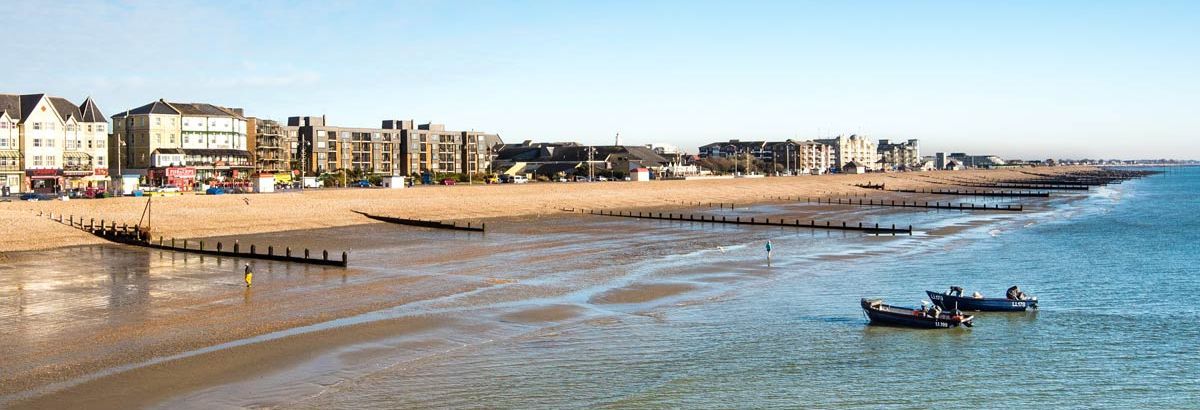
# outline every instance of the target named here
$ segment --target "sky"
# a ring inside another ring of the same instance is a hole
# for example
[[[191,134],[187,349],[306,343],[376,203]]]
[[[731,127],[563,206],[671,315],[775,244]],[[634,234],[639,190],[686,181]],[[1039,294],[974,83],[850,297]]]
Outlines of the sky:
[[[157,1],[10,2],[0,15],[9,43],[0,65],[0,93],[49,93],[79,102],[91,95],[107,116],[157,100],[203,102],[245,109],[248,116],[285,120],[287,116],[326,115],[330,126],[377,127],[383,119],[406,119],[497,133],[507,142],[559,140],[608,145],[618,132],[625,144],[672,143],[690,152],[706,143],[731,139],[756,140],[809,139],[856,133],[882,139],[920,139],[923,154],[946,151],[993,154],[1008,158],[1200,158],[1200,2],[1190,1],[834,1],[730,2],[584,1],[243,2]]]

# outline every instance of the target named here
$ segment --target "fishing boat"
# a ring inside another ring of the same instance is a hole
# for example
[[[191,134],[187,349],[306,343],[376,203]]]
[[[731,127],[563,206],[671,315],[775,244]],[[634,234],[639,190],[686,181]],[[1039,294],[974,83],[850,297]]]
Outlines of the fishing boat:
[[[1038,301],[1036,297],[1031,297],[1020,294],[1015,298],[987,298],[962,296],[962,287],[952,286],[949,292],[943,293],[931,291],[926,291],[932,303],[944,309],[955,309],[965,311],[1004,312],[1013,312],[1024,311],[1028,309],[1037,309]]]
[[[971,327],[973,316],[962,314],[956,311],[944,311],[940,308],[934,307],[920,308],[922,309],[900,307],[883,304],[881,299],[869,299],[863,298],[861,302],[861,307],[869,319],[871,324],[931,329],[956,327],[960,325]]]

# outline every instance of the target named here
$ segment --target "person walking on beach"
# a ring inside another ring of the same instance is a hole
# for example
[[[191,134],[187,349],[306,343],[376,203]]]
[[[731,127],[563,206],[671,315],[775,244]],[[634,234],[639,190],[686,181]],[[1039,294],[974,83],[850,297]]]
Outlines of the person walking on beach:
[[[765,246],[768,266],[772,265],[771,264],[772,244],[772,243],[769,239]]]
[[[247,262],[244,266],[244,280],[247,288],[252,287],[253,273],[251,270],[250,266]]]

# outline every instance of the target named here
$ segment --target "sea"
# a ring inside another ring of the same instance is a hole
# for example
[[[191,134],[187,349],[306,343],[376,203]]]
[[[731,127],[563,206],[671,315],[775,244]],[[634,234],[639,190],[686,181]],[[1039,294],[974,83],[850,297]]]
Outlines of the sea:
[[[320,237],[331,244],[370,236],[376,244],[353,253],[354,273],[335,275],[270,264],[256,270],[255,289],[312,280],[331,292],[344,285],[392,291],[371,281],[412,277],[411,287],[489,277],[493,285],[306,326],[179,355],[192,355],[406,317],[432,317],[455,325],[437,330],[347,342],[254,374],[182,389],[154,405],[163,408],[922,408],[950,406],[976,408],[1200,408],[1200,169],[1193,166],[1085,191],[1057,191],[1050,199],[947,198],[943,201],[1027,206],[1025,212],[973,212],[877,207],[831,207],[790,200],[735,209],[698,209],[708,215],[833,219],[914,227],[914,234],[893,236],[792,228],[748,227],[580,215],[556,215],[490,223],[500,227],[484,236],[398,229],[384,224],[326,230]],[[184,275],[203,283],[240,265],[104,246],[81,249],[108,255],[89,264],[125,263],[111,252],[133,253],[150,261],[136,279],[112,275],[115,266],[101,267],[93,297],[98,311],[120,312],[121,321],[152,316],[156,300],[173,300],[166,277]],[[921,306],[927,290],[944,291],[953,285],[998,298],[1013,284],[1039,299],[1039,309],[1018,313],[979,313],[972,328],[920,330],[870,325],[858,305],[861,298],[881,298],[892,305]],[[21,288],[48,291],[58,285],[30,279]],[[38,252],[38,257],[63,257],[74,249]],[[54,271],[76,277],[90,268],[82,266]],[[176,290],[183,295],[206,292],[199,284]],[[9,327],[27,318],[12,312]],[[155,360],[160,366],[176,357]]]

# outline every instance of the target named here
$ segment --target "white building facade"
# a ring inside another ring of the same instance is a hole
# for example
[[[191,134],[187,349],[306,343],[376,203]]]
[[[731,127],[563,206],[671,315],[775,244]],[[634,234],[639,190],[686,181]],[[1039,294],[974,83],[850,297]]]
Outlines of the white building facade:
[[[88,97],[80,107],[63,98],[37,94],[20,95],[0,94],[0,186],[11,192],[37,192],[55,194],[87,189],[103,191],[107,189],[106,134],[107,123],[94,102]]]

